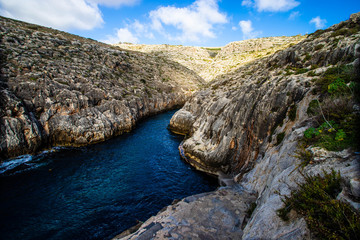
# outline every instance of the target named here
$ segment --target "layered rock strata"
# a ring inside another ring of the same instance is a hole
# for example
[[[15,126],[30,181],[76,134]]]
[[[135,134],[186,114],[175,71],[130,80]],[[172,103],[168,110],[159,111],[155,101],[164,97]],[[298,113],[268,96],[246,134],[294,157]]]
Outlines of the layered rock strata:
[[[0,17],[0,57],[1,63],[0,100],[0,155],[2,159],[26,153],[34,153],[42,148],[58,145],[66,145],[77,146],[98,142],[131,130],[140,118],[184,104],[186,98],[202,84],[203,80],[190,70],[179,64],[166,59],[137,52],[126,51],[119,48],[51,29]]]

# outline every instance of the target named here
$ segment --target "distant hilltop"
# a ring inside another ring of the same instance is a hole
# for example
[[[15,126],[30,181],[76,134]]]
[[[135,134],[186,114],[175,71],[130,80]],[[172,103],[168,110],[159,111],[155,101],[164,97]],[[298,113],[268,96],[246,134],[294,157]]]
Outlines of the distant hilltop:
[[[208,82],[216,78],[217,76],[231,72],[241,66],[254,60],[268,56],[278,51],[298,43],[306,38],[306,36],[298,35],[297,36],[285,37],[273,37],[253,39],[241,41],[232,42],[223,47],[197,47],[177,45],[167,45],[169,44],[152,45],[124,43],[114,44],[114,45],[124,49],[149,53],[160,57],[164,57],[183,65],[194,71],[206,81]]]

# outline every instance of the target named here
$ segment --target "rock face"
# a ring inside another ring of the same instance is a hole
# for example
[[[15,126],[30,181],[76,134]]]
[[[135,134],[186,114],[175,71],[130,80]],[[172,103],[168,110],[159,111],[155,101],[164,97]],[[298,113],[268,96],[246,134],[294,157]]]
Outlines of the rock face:
[[[215,192],[196,195],[188,197],[179,202],[167,207],[164,211],[146,221],[139,230],[132,235],[121,239],[199,239],[239,239],[243,233],[242,227],[247,219],[246,210],[250,208],[250,203],[255,201],[256,197],[245,191],[239,187],[234,188],[224,187]],[[113,239],[120,239],[116,237]]]
[[[205,172],[222,176],[221,171],[233,176],[234,183],[225,189],[241,189],[240,193],[233,202],[232,213],[236,213],[230,222],[227,214],[214,228],[221,231],[222,237],[217,237],[215,230],[213,235],[202,235],[202,231],[212,232],[207,228],[208,224],[200,219],[194,223],[189,224],[189,220],[193,220],[195,215],[206,216],[218,210],[218,196],[224,191],[222,187],[214,192],[195,197],[195,201],[188,205],[185,198],[179,205],[169,206],[166,210],[151,218],[146,222],[133,234],[123,239],[162,239],[166,238],[181,239],[206,239],[313,239],[304,219],[294,211],[289,214],[290,220],[286,222],[280,219],[276,211],[283,206],[282,197],[290,195],[291,191],[297,189],[306,175],[312,176],[333,170],[339,171],[344,181],[343,190],[337,198],[348,203],[359,210],[358,196],[360,169],[360,155],[350,150],[332,152],[316,147],[310,147],[308,151],[314,153],[314,162],[300,169],[301,160],[296,157],[300,140],[304,135],[304,131],[313,124],[314,119],[308,115],[307,110],[310,102],[320,97],[318,92],[314,91],[317,74],[322,73],[335,64],[345,64],[354,66],[356,72],[360,58],[360,14],[354,14],[348,21],[335,25],[328,29],[316,32],[300,43],[265,59],[259,60],[238,69],[233,73],[219,77],[205,88],[193,95],[183,108],[174,115],[171,121],[171,129],[186,134],[187,138],[182,145],[182,152],[194,167]],[[243,203],[247,203],[249,216],[244,222],[244,207]],[[251,202],[256,203],[254,211],[250,211]],[[354,111],[359,111],[358,105],[353,105]],[[241,222],[241,231],[235,223]]]
[[[219,171],[236,174],[245,172],[251,169],[256,161],[264,156],[268,148],[279,144],[277,135],[282,134],[288,135],[298,119],[290,120],[289,116],[292,109],[302,101],[309,101],[319,97],[311,93],[319,74],[335,64],[353,64],[357,63],[355,55],[359,47],[359,32],[347,36],[341,35],[335,36],[334,32],[341,31],[351,25],[360,23],[350,20],[346,23],[336,25],[326,31],[314,34],[302,42],[287,49],[271,56],[251,63],[238,69],[233,73],[220,76],[205,88],[193,95],[180,111],[174,115],[171,121],[171,128],[178,132],[184,131],[188,136],[183,146],[187,157],[198,163],[195,167],[200,170],[213,174]],[[309,74],[310,69],[317,74]],[[282,127],[283,123],[287,123],[286,128]],[[188,125],[193,122],[192,126]]]
[[[25,23],[0,17],[0,58],[1,62],[0,101],[0,155],[2,159],[22,154],[35,152],[44,147],[59,145],[67,145],[78,146],[98,142],[131,130],[140,118],[184,104],[186,98],[204,82],[193,72],[179,64],[163,58],[136,52],[126,51],[119,48],[51,29]]]
[[[226,45],[227,46],[216,48],[207,48],[197,47],[165,45],[154,45],[132,44],[123,43],[114,45],[126,49],[148,53],[166,58],[179,63],[194,71],[206,81],[211,81],[217,76],[231,72],[238,68],[238,67],[254,60],[268,56],[291,45],[295,44],[304,39],[306,37],[298,35],[299,36],[287,37],[272,37],[233,42]]]

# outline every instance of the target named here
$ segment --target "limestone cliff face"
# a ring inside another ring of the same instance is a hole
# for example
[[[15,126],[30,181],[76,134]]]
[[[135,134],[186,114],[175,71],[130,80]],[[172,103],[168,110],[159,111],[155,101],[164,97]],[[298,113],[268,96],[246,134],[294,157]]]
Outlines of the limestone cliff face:
[[[132,129],[137,121],[143,117],[184,104],[186,98],[202,84],[203,80],[190,70],[175,62],[141,53],[128,51],[63,32],[0,17],[0,57],[1,61],[0,106],[0,157],[5,158],[27,153],[32,153],[44,147],[59,145],[69,145],[78,146],[98,142]]]
[[[186,133],[188,137],[183,145],[187,157],[197,169],[214,174],[218,171],[239,174],[251,169],[257,159],[262,159],[268,148],[277,145],[277,135],[284,132],[285,136],[292,131],[292,127],[298,119],[290,120],[289,116],[293,106],[298,105],[304,98],[311,99],[318,97],[311,92],[319,75],[334,64],[355,64],[356,60],[355,54],[359,47],[359,31],[349,36],[340,35],[335,37],[334,32],[359,24],[358,17],[334,26],[327,30],[312,35],[302,42],[287,49],[271,56],[251,63],[238,69],[233,73],[220,76],[205,88],[193,95],[180,111],[175,114],[171,121],[171,127],[174,131]],[[279,130],[283,123],[287,123],[287,128]],[[309,75],[310,69],[314,73]]]

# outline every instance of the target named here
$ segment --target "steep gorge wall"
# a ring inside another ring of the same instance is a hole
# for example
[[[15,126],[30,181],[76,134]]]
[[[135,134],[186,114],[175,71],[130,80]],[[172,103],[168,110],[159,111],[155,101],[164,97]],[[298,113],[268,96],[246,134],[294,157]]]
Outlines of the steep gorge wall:
[[[262,158],[268,148],[277,144],[277,128],[289,120],[291,106],[295,106],[305,97],[311,99],[320,97],[312,92],[320,75],[333,65],[355,64],[356,56],[359,46],[359,31],[349,36],[340,35],[336,36],[335,32],[359,25],[359,19],[354,14],[354,18],[345,23],[336,25],[326,31],[320,31],[298,44],[264,59],[259,60],[239,68],[233,73],[220,76],[207,87],[193,95],[180,111],[175,114],[171,121],[171,128],[177,132],[182,132],[188,136],[183,145],[187,157],[197,169],[213,174],[219,171],[236,174],[245,172],[251,168],[257,159]],[[289,126],[285,134],[292,130]]]
[[[128,51],[59,31],[0,17],[0,57],[1,63],[0,100],[0,155],[2,159],[26,153],[33,153],[45,147],[60,145],[79,146],[98,142],[131,130],[139,119],[152,114],[184,104],[186,98],[203,84],[203,80],[190,70],[176,63],[169,60],[141,53]]]

